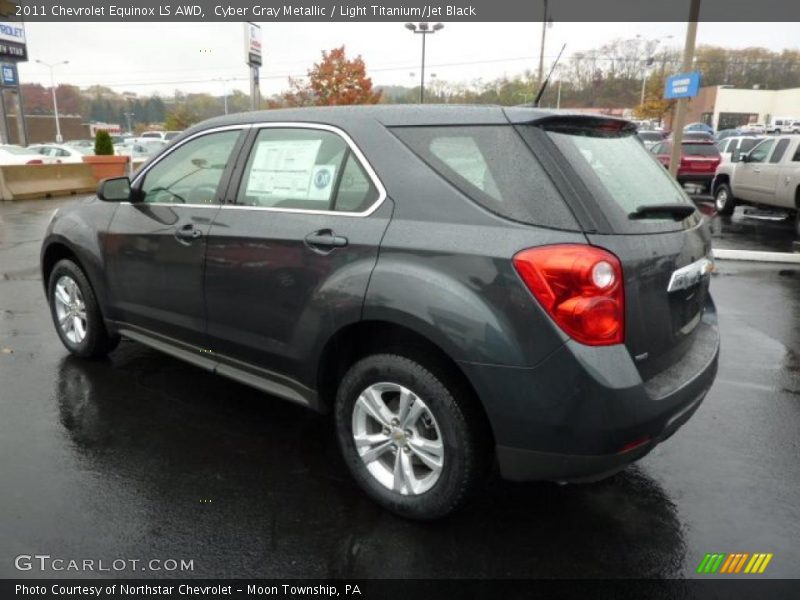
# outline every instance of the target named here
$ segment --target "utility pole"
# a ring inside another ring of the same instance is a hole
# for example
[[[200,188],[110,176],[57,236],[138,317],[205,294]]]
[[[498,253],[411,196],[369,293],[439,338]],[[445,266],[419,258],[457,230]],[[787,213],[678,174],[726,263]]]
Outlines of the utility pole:
[[[671,150],[669,171],[672,176],[676,178],[681,158],[681,148],[683,136],[683,129],[686,117],[688,98],[679,98],[676,105],[675,116],[672,123],[672,150]],[[686,73],[692,70],[700,6],[700,0],[691,0],[690,11],[683,56],[682,73]]]
[[[543,0],[544,4],[544,8],[542,26],[542,30],[540,52],[537,83],[537,89],[541,88],[543,80],[545,42],[548,17],[548,0]]]

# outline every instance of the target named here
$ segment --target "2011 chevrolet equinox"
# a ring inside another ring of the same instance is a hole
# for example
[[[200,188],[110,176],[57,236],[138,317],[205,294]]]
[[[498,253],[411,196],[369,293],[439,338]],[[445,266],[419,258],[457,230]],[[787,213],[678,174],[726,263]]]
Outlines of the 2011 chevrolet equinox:
[[[709,232],[684,192],[635,138],[635,128],[626,121],[524,108],[431,106],[378,106],[277,110],[210,119],[185,132],[133,177],[102,181],[96,198],[56,213],[48,226],[40,256],[43,278],[57,333],[69,351],[88,358],[109,353],[123,335],[204,368],[319,411],[333,411],[341,452],[356,481],[376,501],[398,514],[423,519],[445,516],[467,498],[495,459],[506,479],[576,481],[605,477],[646,454],[683,424],[698,407],[715,377],[719,348],[715,309],[708,291],[711,267]]]

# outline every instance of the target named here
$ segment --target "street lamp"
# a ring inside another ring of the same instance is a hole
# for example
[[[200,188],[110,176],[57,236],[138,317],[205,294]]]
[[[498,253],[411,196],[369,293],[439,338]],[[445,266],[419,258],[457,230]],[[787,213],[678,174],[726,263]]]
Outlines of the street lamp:
[[[228,115],[228,92],[227,83],[236,79],[234,78],[217,78],[216,81],[222,82],[223,88],[224,115]]]
[[[667,39],[672,39],[673,35],[669,35],[649,40],[645,40],[645,50],[648,55],[644,62],[642,77],[642,86],[641,91],[640,106],[644,104],[645,100],[645,96],[647,75],[647,68],[653,64],[654,58],[652,55],[660,42]],[[641,34],[637,34],[636,38],[642,38]],[[649,44],[653,44],[651,49]]]
[[[422,22],[418,24],[408,23],[404,24],[406,28],[416,34],[421,34],[422,38],[421,78],[420,81],[420,92],[419,103],[424,103],[425,62],[426,38],[428,34],[432,34],[444,28],[443,23],[435,23],[432,27],[426,22]]]
[[[50,64],[37,59],[36,62],[48,68],[50,72],[51,86],[52,95],[56,128],[56,143],[63,143],[63,138],[61,134],[58,110],[55,85],[54,80],[54,75],[53,71],[55,67],[68,64],[68,60]]]

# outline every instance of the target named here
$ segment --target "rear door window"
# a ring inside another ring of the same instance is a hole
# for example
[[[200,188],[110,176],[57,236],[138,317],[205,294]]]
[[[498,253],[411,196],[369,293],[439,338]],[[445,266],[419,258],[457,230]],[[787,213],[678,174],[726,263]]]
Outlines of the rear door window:
[[[553,183],[534,155],[511,126],[485,126],[409,127],[397,127],[392,130],[406,145],[441,176],[466,196],[489,211],[516,221],[553,228],[575,230],[579,228],[572,214]],[[646,152],[636,141],[641,151]]]
[[[773,152],[769,160],[770,163],[778,163],[782,158],[789,144],[789,139],[781,139],[777,143]]]

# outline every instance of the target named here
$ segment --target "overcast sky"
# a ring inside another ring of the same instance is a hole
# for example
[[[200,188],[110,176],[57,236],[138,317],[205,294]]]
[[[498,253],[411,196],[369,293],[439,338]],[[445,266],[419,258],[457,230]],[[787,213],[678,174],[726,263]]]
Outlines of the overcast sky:
[[[69,64],[56,68],[56,81],[86,86],[96,84],[143,94],[155,92],[170,96],[176,88],[186,92],[209,92],[221,96],[224,85],[248,91],[247,68],[244,63],[243,25],[239,23],[27,23],[29,63],[20,64],[20,81],[49,84],[49,71],[35,62],[36,58],[49,63],[69,59]],[[374,84],[415,85],[419,77],[420,37],[406,30],[402,23],[261,23],[265,56],[260,78],[263,96],[285,90],[287,75],[300,76],[320,57],[321,50],[345,44],[349,55],[362,54]],[[537,68],[541,30],[541,23],[445,23],[445,29],[428,38],[426,63],[428,72],[450,82],[468,82],[480,78],[488,80]],[[551,62],[564,42],[567,46],[565,56],[592,48],[617,38],[674,36],[663,43],[682,48],[686,23],[554,23],[547,33],[546,63]],[[739,48],[759,45],[774,50],[800,47],[797,23],[699,23],[697,43]],[[214,80],[235,78],[227,84]]]

